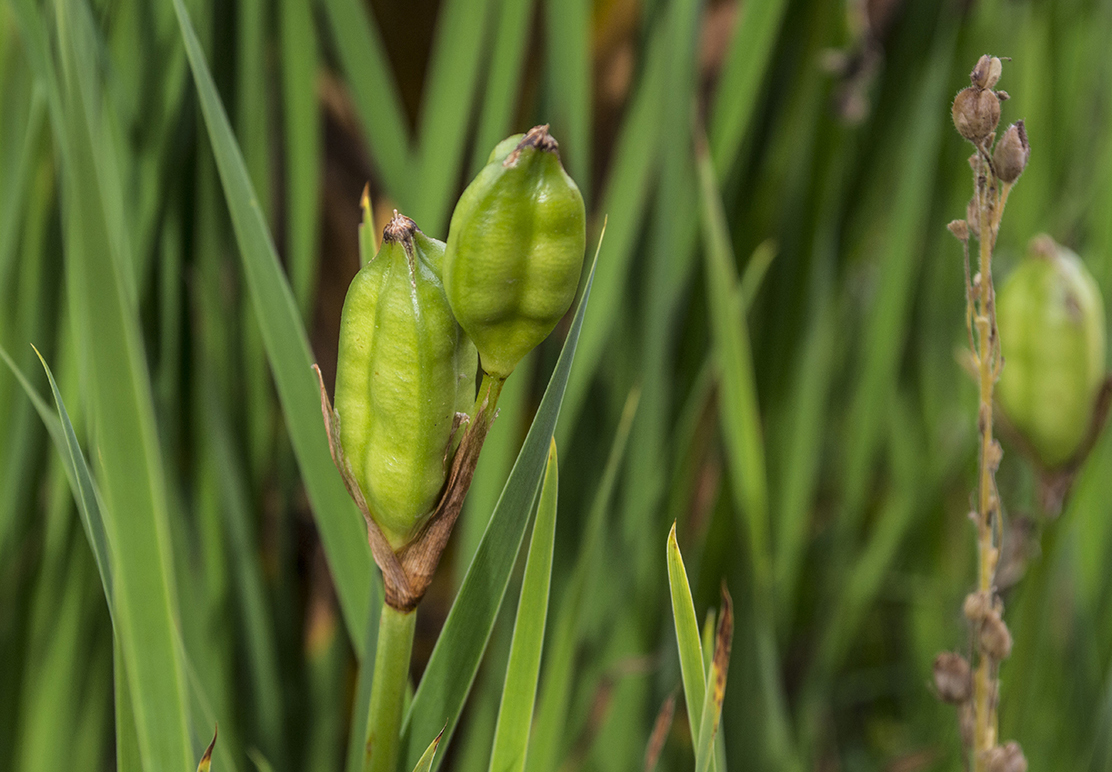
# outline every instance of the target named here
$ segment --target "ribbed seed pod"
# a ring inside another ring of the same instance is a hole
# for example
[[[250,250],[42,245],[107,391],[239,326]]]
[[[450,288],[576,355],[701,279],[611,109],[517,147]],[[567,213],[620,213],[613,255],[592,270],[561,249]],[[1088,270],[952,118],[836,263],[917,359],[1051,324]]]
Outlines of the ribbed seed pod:
[[[1062,466],[1074,456],[1089,431],[1095,398],[1104,374],[1105,343],[1103,303],[1095,281],[1077,255],[1042,235],[1034,240],[1028,256],[1008,279],[998,298],[997,313],[1005,364],[996,393],[1007,417],[1036,452],[1042,464],[1051,469]]]
[[[458,406],[474,400],[475,351],[452,316],[439,275],[445,244],[425,236],[409,218],[396,214],[384,230],[381,250],[358,273],[349,288],[342,312],[335,394],[335,411],[340,420],[340,441],[375,522],[395,551],[406,544],[422,520],[437,507],[454,449],[453,426]],[[369,205],[364,201],[364,232],[371,227]]]
[[[585,210],[581,194],[560,163],[556,142],[542,125],[519,137],[512,137],[497,146],[488,163],[462,195],[452,216],[444,262],[444,286],[455,317],[476,345],[484,371],[497,378],[506,378],[522,358],[545,338],[572,304],[581,271],[585,242]]]

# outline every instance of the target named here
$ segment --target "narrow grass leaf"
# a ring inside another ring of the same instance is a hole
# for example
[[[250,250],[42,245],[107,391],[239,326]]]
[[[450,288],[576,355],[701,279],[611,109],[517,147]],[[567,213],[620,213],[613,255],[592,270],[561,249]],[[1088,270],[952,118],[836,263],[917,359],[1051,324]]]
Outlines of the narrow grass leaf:
[[[364,130],[364,137],[371,155],[372,162],[389,194],[402,210],[410,207],[414,192],[409,182],[409,137],[403,108],[380,36],[364,4],[358,0],[319,0],[327,16],[339,59],[347,78],[347,83]]]
[[[713,347],[720,371],[722,398],[720,402],[722,430],[728,455],[731,477],[740,495],[739,508],[743,514],[758,595],[765,595],[771,586],[771,561],[769,531],[769,513],[766,464],[747,321],[734,298],[737,291],[737,275],[727,226],[710,159],[703,146],[698,157],[709,308]]]
[[[724,70],[718,84],[710,116],[708,132],[715,173],[720,179],[728,175],[753,118],[760,85],[770,63],[774,45],[788,4],[785,0],[755,0],[743,4],[739,21],[731,43]]]
[[[446,238],[448,219],[461,168],[481,62],[486,49],[486,30],[490,0],[445,0],[440,7],[421,111],[420,128],[412,173],[421,184],[415,186],[411,211],[407,212],[424,231]]]
[[[559,478],[556,445],[552,439],[525,568],[496,728],[490,764],[490,772],[519,772],[524,769],[536,694],[547,616],[557,512]]]
[[[838,526],[840,543],[852,544],[864,513],[863,506],[884,413],[875,406],[886,404],[896,378],[900,355],[905,343],[911,310],[912,292],[923,254],[924,233],[931,216],[930,197],[938,167],[937,156],[945,123],[937,118],[939,105],[944,104],[950,62],[957,31],[951,27],[939,30],[929,62],[918,86],[909,92],[918,95],[907,121],[906,142],[898,157],[904,160],[892,194],[892,207],[876,283],[878,290],[865,331],[862,346],[864,361],[854,392],[846,424],[848,432],[845,442],[845,500]]]
[[[706,687],[704,664],[698,624],[687,576],[676,536],[676,527],[674,522],[667,538],[667,567],[671,600],[685,700],[690,726],[697,727],[701,725]]]
[[[712,346],[719,367],[721,388],[720,419],[735,504],[746,538],[752,574],[756,645],[767,725],[765,741],[774,764],[783,769],[796,769],[800,763],[793,755],[790,727],[775,640],[773,584],[767,469],[747,320],[736,299],[739,292],[729,233],[705,139],[700,136],[696,152],[699,178]]]
[[[237,239],[247,281],[289,433],[313,509],[349,633],[358,651],[363,650],[363,625],[369,604],[372,575],[370,553],[361,517],[332,465],[319,408],[319,394],[312,377],[310,348],[293,296],[282,270],[223,107],[182,1],[175,0],[174,4]]]
[[[403,742],[407,767],[415,764],[423,747],[421,738],[430,736],[440,726],[444,726],[446,735],[451,736],[476,673],[500,607],[529,519],[535,494],[540,483],[583,323],[594,275],[593,263],[579,306],[546,391],[485,534],[449,613],[403,724]]]
[[[715,740],[720,723],[731,651],[733,628],[733,617],[732,602],[724,583],[722,589],[723,606],[719,618],[715,639],[714,654],[710,664],[695,751],[696,759],[696,772],[707,772],[715,767]]]
[[[93,424],[105,536],[110,549],[115,632],[120,643],[140,757],[144,767],[171,770],[191,767],[195,760],[190,742],[182,661],[175,642],[176,596],[165,486],[148,371],[140,335],[130,243],[124,226],[120,184],[121,169],[110,142],[99,81],[96,29],[88,8],[77,2],[59,2],[55,9],[62,78],[48,83],[58,94],[51,117],[55,135],[66,150],[62,169],[62,207],[69,307]]]
[[[591,119],[591,65],[592,3],[588,0],[545,0],[546,41],[548,86],[551,92],[552,114],[544,120],[551,123],[553,134],[561,139],[561,155],[571,175],[588,196],[591,189],[590,179]]]
[[[647,205],[652,179],[656,171],[656,154],[659,140],[659,104],[667,73],[667,30],[659,24],[653,29],[645,58],[645,71],[618,135],[611,168],[599,209],[613,221],[605,247],[600,256],[596,292],[596,302],[589,313],[581,345],[580,362],[569,385],[565,403],[565,421],[557,437],[558,444],[568,446],[584,400],[616,323],[642,220]]]
[[[483,101],[469,172],[473,178],[485,164],[491,150],[501,140],[512,132],[515,107],[517,103],[533,11],[533,0],[495,0],[498,7],[497,24]]]
[[[577,560],[561,599],[543,671],[541,697],[537,712],[537,719],[527,757],[527,769],[531,772],[550,772],[558,767],[562,745],[566,740],[569,705],[576,682],[575,657],[584,635],[587,602],[591,597],[588,593],[601,584],[600,571],[603,564],[607,521],[620,467],[626,456],[626,450],[634,418],[638,411],[640,390],[635,388],[627,397],[600,482],[590,508]]]
[[[320,193],[321,121],[317,106],[316,83],[318,52],[314,33],[311,0],[280,0],[279,17],[282,58],[282,84],[287,184],[286,188],[287,258],[293,291],[304,318],[308,319],[313,307],[318,259],[316,245]]]

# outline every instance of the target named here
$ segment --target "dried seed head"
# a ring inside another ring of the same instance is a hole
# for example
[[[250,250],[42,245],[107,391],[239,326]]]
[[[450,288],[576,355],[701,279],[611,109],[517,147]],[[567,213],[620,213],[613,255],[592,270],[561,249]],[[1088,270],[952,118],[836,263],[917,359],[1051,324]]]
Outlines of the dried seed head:
[[[981,57],[970,74],[971,83],[975,87],[983,89],[992,89],[1000,79],[1002,72],[1002,64],[1000,59],[986,54]]]
[[[1013,740],[1004,745],[992,748],[985,753],[985,769],[989,772],[1027,772],[1028,766],[1026,759],[1019,744]]]
[[[1009,127],[995,148],[993,159],[997,174],[1000,180],[1005,183],[1014,183],[1019,177],[1027,165],[1030,154],[1030,148],[1024,126],[1024,122],[1020,120]]]
[[[1010,654],[1012,646],[1012,636],[997,610],[993,609],[983,618],[980,633],[980,641],[983,651],[989,656],[998,661],[1007,659]]]
[[[995,129],[1000,119],[1000,102],[993,91],[975,87],[967,87],[958,93],[952,105],[952,116],[955,127],[964,138],[976,144],[981,144]]]
[[[963,605],[963,612],[966,618],[971,622],[978,622],[984,619],[992,610],[992,603],[987,593],[979,592],[975,592],[967,595]]]
[[[969,699],[972,689],[970,665],[966,659],[959,654],[952,652],[942,652],[935,658],[933,666],[933,678],[938,697],[944,702],[956,704],[964,702]]]
[[[962,219],[963,220],[954,220],[949,223],[947,227],[948,229],[958,240],[964,242],[969,240],[969,228],[966,220]]]

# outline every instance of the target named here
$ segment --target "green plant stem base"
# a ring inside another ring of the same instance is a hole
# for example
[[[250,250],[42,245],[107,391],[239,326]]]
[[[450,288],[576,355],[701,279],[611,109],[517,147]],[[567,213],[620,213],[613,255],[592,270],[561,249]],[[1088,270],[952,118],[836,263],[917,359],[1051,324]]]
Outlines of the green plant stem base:
[[[382,608],[365,740],[364,772],[394,772],[397,766],[403,700],[408,676],[415,627],[416,611],[404,613],[384,604]]]

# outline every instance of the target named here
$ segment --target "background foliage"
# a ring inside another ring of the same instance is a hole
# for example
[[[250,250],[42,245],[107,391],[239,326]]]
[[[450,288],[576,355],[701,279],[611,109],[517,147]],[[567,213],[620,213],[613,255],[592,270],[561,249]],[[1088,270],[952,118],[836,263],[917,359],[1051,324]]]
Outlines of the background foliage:
[[[1010,200],[998,247],[1001,276],[1041,230],[1078,251],[1112,298],[1112,4],[1104,0],[946,2],[786,0],[490,0],[185,2],[203,57],[186,61],[186,27],[171,4],[124,0],[6,0],[0,7],[0,342],[15,367],[0,374],[0,769],[131,769],[141,757],[196,762],[220,720],[214,769],[342,769],[377,589],[361,524],[327,458],[308,362],[320,362],[331,384],[341,300],[355,270],[359,193],[367,180],[380,218],[396,207],[442,239],[455,197],[500,137],[547,121],[587,201],[595,235],[606,213],[610,222],[556,433],[562,463],[549,616],[528,765],[531,770],[639,768],[656,713],[681,682],[666,579],[665,539],[675,519],[698,614],[717,604],[723,576],[735,600],[736,626],[722,728],[729,765],[739,769],[957,769],[955,716],[926,686],[938,650],[967,647],[959,603],[974,579],[974,551],[966,514],[975,464],[975,391],[954,356],[964,340],[960,249],[942,226],[965,211],[968,149],[949,125],[949,102],[981,52],[1006,55],[1004,120],[1026,118],[1033,159]],[[1112,433],[1104,433],[1056,522],[1037,517],[1032,471],[1009,444],[999,480],[1014,528],[1006,603],[1017,646],[1002,671],[1002,737],[1020,739],[1033,769],[1112,770]],[[420,614],[412,677],[417,684],[559,352],[566,325],[511,378],[452,549]],[[513,625],[514,602],[504,604],[461,722],[442,760],[459,771],[488,765]],[[50,364],[92,477],[68,447],[31,342]],[[692,735],[679,709],[660,764],[691,769]],[[240,148],[219,135],[218,102],[197,100],[206,62]],[[49,402],[33,405],[14,372]]]

